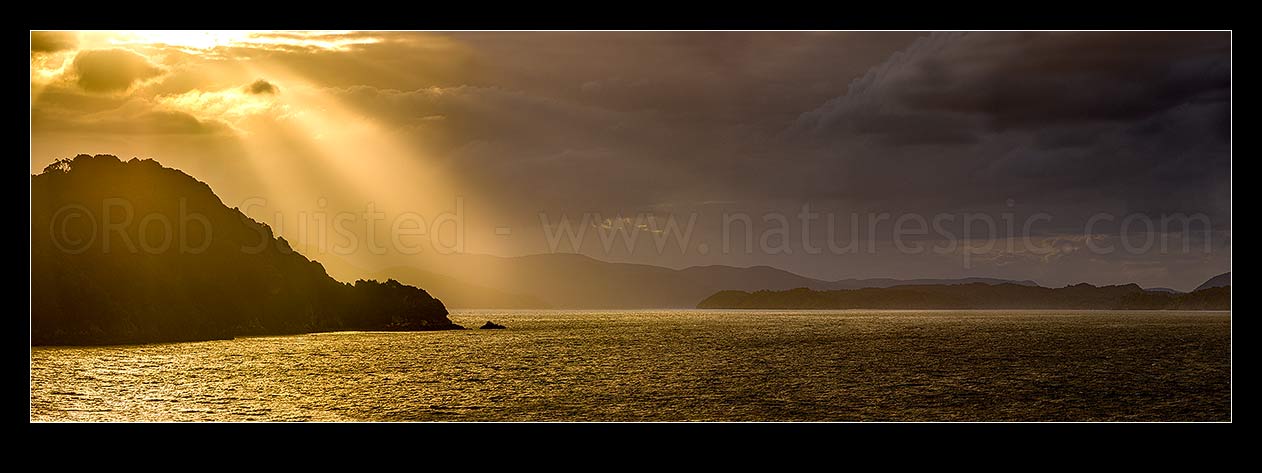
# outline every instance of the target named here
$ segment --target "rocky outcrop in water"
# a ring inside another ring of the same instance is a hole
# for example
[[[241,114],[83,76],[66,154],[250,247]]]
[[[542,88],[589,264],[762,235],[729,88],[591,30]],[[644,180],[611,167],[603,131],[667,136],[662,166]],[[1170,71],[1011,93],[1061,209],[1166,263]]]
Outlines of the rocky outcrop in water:
[[[480,327],[480,329],[506,329],[506,327],[502,325],[497,324],[491,321],[487,321],[485,324]]]

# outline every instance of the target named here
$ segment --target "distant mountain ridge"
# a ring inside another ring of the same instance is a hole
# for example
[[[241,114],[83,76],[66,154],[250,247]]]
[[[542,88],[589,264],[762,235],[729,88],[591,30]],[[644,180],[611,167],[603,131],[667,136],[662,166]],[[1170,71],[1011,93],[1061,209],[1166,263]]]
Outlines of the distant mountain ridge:
[[[425,287],[428,292],[443,300],[448,307],[455,309],[547,309],[552,307],[534,296],[510,293],[487,287],[468,283],[435,273],[411,267],[397,266],[384,269],[375,273],[376,279],[390,279],[404,281],[419,287]]]
[[[1085,284],[1054,288],[1008,284],[992,285],[973,283],[957,285],[902,286],[846,290],[820,291],[803,288],[781,291],[720,291],[699,302],[696,307],[706,309],[1001,309],[1161,310],[1166,309],[1205,310],[1230,310],[1230,287],[1218,287],[1182,294],[1147,291],[1135,284],[1097,287]]]
[[[204,182],[151,160],[122,160],[110,155],[80,155],[71,160],[59,160],[31,179],[31,345],[144,343],[219,339],[242,335],[287,334],[339,330],[430,330],[462,328],[449,320],[443,303],[423,290],[394,281],[342,283],[328,276],[322,266],[293,250],[285,239],[274,236],[270,228],[225,205]],[[117,222],[119,229],[110,229],[109,240],[102,236],[106,222]]]
[[[461,286],[486,288],[509,297],[514,303],[511,308],[603,309],[638,308],[691,308],[701,299],[720,290],[778,290],[802,287],[824,290],[883,287],[911,284],[952,284],[967,283],[1037,285],[1031,281],[1013,281],[991,278],[897,280],[888,278],[862,279],[818,280],[769,266],[738,267],[721,265],[699,266],[675,269],[652,265],[601,261],[585,255],[570,253],[556,253],[509,257],[478,254],[428,255],[417,263],[423,270],[412,267],[390,268],[370,274],[433,288],[441,298],[446,285],[455,289]],[[463,296],[444,296],[444,301],[454,308],[508,308],[502,298],[496,301]],[[441,276],[449,282],[438,282]],[[471,294],[467,289],[458,293]]]
[[[1039,286],[1036,282],[1029,280],[1010,280],[994,278],[969,277],[956,279],[912,279],[904,280],[888,278],[854,279],[846,279],[834,281],[828,285],[830,289],[885,288],[889,287],[913,285],[947,285],[980,283],[989,285],[1010,284],[1025,286]]]
[[[1208,280],[1204,283],[1197,287],[1194,291],[1218,287],[1227,287],[1231,285],[1231,272],[1227,272],[1216,276]]]

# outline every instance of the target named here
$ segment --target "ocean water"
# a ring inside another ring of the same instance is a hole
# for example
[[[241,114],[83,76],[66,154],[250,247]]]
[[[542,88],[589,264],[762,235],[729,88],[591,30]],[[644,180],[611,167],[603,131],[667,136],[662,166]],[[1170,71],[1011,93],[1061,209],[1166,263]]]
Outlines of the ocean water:
[[[451,319],[470,328],[492,320],[510,329],[404,333],[346,332],[188,343],[98,347],[34,347],[31,354],[31,421],[879,421],[1131,421],[1230,421],[1230,315],[1226,312],[992,311],[661,311],[456,311]]]

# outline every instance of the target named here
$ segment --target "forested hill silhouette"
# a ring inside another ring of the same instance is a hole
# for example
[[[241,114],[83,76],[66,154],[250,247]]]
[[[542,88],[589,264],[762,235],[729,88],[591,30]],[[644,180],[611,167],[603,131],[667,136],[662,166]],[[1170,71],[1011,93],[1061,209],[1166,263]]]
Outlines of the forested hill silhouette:
[[[919,285],[849,290],[817,291],[804,288],[782,291],[720,291],[700,302],[698,308],[721,309],[1023,309],[1152,310],[1171,309],[1194,310],[1230,310],[1230,286],[1199,290],[1185,294],[1173,294],[1156,291],[1147,291],[1135,284],[1098,287],[1086,284],[1055,288],[1009,284],[992,285],[975,283],[955,285]]]
[[[353,285],[336,281],[319,264],[292,250],[286,240],[274,236],[270,228],[223,204],[206,183],[150,159],[122,161],[110,154],[58,160],[31,178],[31,345],[141,343],[219,339],[242,335],[286,334],[340,330],[430,330],[463,328],[450,322],[444,304],[423,290],[394,281],[356,281]]]

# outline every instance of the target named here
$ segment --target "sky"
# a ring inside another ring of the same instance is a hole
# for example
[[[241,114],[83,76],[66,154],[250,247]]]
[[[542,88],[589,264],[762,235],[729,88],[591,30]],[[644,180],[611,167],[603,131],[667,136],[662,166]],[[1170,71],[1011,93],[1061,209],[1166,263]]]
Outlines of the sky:
[[[208,183],[225,203],[272,227],[311,257],[366,268],[436,264],[431,256],[459,251],[507,256],[576,251],[598,259],[682,268],[697,265],[770,265],[815,278],[983,276],[1033,280],[1045,285],[1130,283],[1187,290],[1231,267],[1231,36],[1222,32],[275,32],[31,32],[31,174],[55,160],[84,153],[155,159]]]

